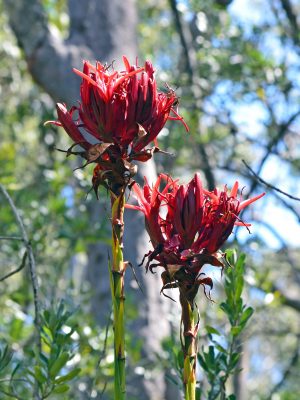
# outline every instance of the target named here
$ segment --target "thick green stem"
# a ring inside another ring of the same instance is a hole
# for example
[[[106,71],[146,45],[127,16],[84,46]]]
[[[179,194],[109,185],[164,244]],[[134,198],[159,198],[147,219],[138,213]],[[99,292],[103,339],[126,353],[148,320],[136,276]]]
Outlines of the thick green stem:
[[[184,358],[183,380],[185,393],[185,400],[195,400],[196,388],[196,368],[197,346],[197,342],[196,338],[197,334],[197,324],[195,324],[194,313],[194,299],[189,299],[186,292],[180,289],[180,301],[182,309],[181,319],[182,327],[182,347]]]
[[[114,327],[114,357],[115,377],[114,384],[115,400],[124,400],[126,392],[125,371],[125,340],[124,317],[124,283],[125,265],[123,258],[123,238],[124,224],[123,220],[124,208],[124,194],[123,192],[117,196],[111,195],[112,222],[112,264],[110,269],[111,275],[111,288],[113,305]]]

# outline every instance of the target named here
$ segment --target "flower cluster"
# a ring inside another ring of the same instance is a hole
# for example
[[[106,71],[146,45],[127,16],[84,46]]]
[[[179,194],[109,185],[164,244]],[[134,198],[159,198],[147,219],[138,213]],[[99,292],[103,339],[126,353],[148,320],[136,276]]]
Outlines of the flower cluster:
[[[202,267],[207,264],[223,268],[224,255],[219,251],[236,225],[250,226],[238,217],[243,209],[263,196],[263,193],[244,201],[238,193],[238,181],[230,191],[226,186],[221,190],[208,191],[203,187],[199,173],[195,174],[192,180],[187,184],[180,184],[169,176],[161,174],[152,187],[146,180],[143,189],[132,180],[137,171],[136,161],[148,161],[154,153],[160,151],[156,143],[156,138],[168,119],[180,120],[188,131],[187,126],[176,110],[178,100],[174,91],[168,88],[166,93],[158,92],[152,64],[147,60],[143,67],[130,64],[127,58],[123,57],[125,69],[119,72],[98,62],[94,66],[85,60],[82,73],[74,68],[74,72],[82,78],[79,104],[68,109],[65,104],[57,104],[58,121],[48,121],[64,128],[74,143],[66,152],[68,156],[72,154],[82,156],[86,161],[85,165],[95,163],[92,180],[93,187],[97,196],[99,185],[106,187],[111,194],[112,252],[111,274],[110,278],[114,312],[115,398],[123,398],[125,391],[124,294],[124,276],[128,263],[123,260],[123,247],[125,188],[133,189],[139,205],[126,204],[126,207],[141,211],[144,215],[146,229],[150,237],[153,247],[144,257],[143,262],[147,259],[146,270],[160,267],[164,268],[161,276],[163,282],[162,293],[165,289],[178,288],[181,307],[181,342],[184,360],[183,365],[183,376],[186,398],[193,399],[196,391],[197,335],[199,324],[195,318],[195,299],[200,285],[212,289],[213,285],[212,279],[204,274]],[[155,145],[151,148],[147,148],[152,141]],[[77,151],[73,150],[77,145],[81,147]]]
[[[236,182],[230,192],[226,187],[221,191],[217,189],[211,192],[203,188],[199,173],[187,184],[179,185],[177,181],[163,174],[161,174],[152,188],[146,180],[142,190],[136,183],[133,187],[139,205],[127,205],[127,207],[144,212],[146,228],[151,240],[154,249],[147,254],[148,259],[146,267],[152,271],[153,267],[163,266],[168,274],[163,274],[163,278],[168,277],[170,283],[176,278],[188,280],[190,276],[192,283],[198,277],[202,266],[207,263],[216,266],[223,266],[221,256],[218,251],[230,235],[235,225],[251,226],[239,220],[239,213],[247,206],[262,197],[264,193],[247,200],[242,201],[238,194],[238,182]],[[199,283],[213,285],[208,278],[200,278]],[[160,186],[164,182],[164,187],[160,191]]]
[[[64,104],[57,104],[58,121],[48,121],[64,128],[74,142],[73,146],[67,151],[67,155],[73,154],[80,155],[87,160],[87,164],[94,162],[97,164],[93,176],[93,186],[96,192],[100,183],[114,192],[128,183],[129,179],[136,173],[136,167],[131,161],[146,161],[151,158],[153,153],[159,151],[157,145],[151,149],[146,147],[154,141],[168,119],[181,120],[187,129],[186,125],[178,114],[175,108],[178,101],[174,91],[169,89],[167,93],[158,92],[152,64],[147,60],[143,68],[130,64],[126,57],[123,57],[125,70],[120,72],[112,70],[98,61],[95,67],[85,60],[83,72],[73,69],[82,79],[80,91],[81,101],[78,106],[73,106],[69,111]],[[74,145],[80,145],[85,151],[73,151]]]
[[[103,185],[114,195],[124,194],[125,187],[133,185],[139,204],[138,206],[127,206],[142,211],[145,216],[146,226],[154,249],[148,253],[147,269],[163,265],[170,280],[183,274],[183,280],[191,277],[193,283],[199,275],[202,267],[206,262],[216,266],[223,266],[219,250],[232,232],[234,225],[250,226],[239,219],[239,214],[241,210],[264,195],[262,194],[243,202],[238,195],[238,182],[235,183],[231,191],[225,187],[221,192],[217,189],[211,192],[203,188],[199,174],[195,174],[194,178],[186,185],[179,185],[178,182],[165,175],[160,175],[152,188],[146,181],[143,190],[131,179],[138,172],[134,161],[147,161],[160,149],[156,146],[156,138],[168,119],[180,120],[188,131],[187,126],[176,110],[178,100],[173,90],[169,89],[166,93],[158,92],[152,64],[147,60],[144,66],[131,65],[126,57],[122,57],[125,67],[123,71],[117,71],[98,62],[94,66],[85,60],[82,72],[74,68],[74,72],[82,78],[80,93],[81,100],[77,106],[73,106],[68,110],[65,104],[57,104],[58,121],[48,121],[56,125],[62,126],[75,143],[66,151],[67,155],[73,154],[83,156],[87,164],[96,163],[93,173],[92,184],[97,196],[99,185]],[[81,150],[77,151],[72,150],[77,145],[81,146]],[[151,142],[155,143],[155,147],[147,148]],[[160,187],[162,182],[166,183],[161,191]]]

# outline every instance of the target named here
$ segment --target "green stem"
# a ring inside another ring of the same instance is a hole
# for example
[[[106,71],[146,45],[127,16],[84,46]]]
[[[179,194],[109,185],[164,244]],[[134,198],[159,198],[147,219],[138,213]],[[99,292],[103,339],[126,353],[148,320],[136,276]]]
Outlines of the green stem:
[[[117,196],[111,195],[112,225],[112,264],[110,269],[111,277],[111,288],[113,305],[114,329],[114,366],[115,370],[114,385],[115,400],[124,400],[126,392],[125,373],[125,340],[124,317],[124,283],[125,265],[123,258],[123,239],[124,223],[123,219],[124,211],[124,204],[125,200],[123,191]]]
[[[185,396],[185,400],[195,400],[196,390],[196,366],[197,346],[197,342],[196,338],[197,334],[197,328],[195,323],[194,314],[194,302],[192,299],[188,299],[187,293],[180,289],[180,301],[182,309],[181,320],[182,325],[183,329],[182,342],[182,347],[184,358],[183,380],[184,386]]]

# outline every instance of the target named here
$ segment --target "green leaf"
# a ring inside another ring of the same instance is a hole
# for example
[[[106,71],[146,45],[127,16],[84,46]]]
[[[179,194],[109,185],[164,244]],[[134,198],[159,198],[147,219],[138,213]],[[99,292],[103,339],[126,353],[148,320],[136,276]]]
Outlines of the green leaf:
[[[50,314],[49,310],[45,310],[43,314],[43,315],[45,322],[49,323],[50,318]]]
[[[70,388],[70,386],[66,384],[61,385],[57,386],[56,386],[53,391],[53,393],[59,394],[57,393],[63,393],[67,392]]]
[[[245,326],[249,319],[250,319],[254,312],[254,309],[252,307],[248,307],[243,313],[240,320],[241,325]]]
[[[215,346],[217,350],[225,354],[227,354],[227,350],[222,346],[219,344],[217,342]]]
[[[243,275],[244,271],[244,267],[245,263],[246,255],[245,253],[241,253],[240,256],[239,256],[235,266],[236,269],[238,274],[241,275]]]
[[[62,346],[70,341],[69,339],[69,335],[67,334],[61,333],[57,333],[56,336],[55,340],[58,345]]]
[[[201,388],[197,387],[196,388],[196,400],[201,400],[202,391]]]
[[[63,352],[55,361],[51,367],[49,373],[50,377],[53,378],[56,376],[61,369],[66,364],[70,357],[69,353],[67,352]]]
[[[241,298],[239,298],[236,303],[236,308],[235,312],[238,314],[240,314],[242,311],[244,306],[243,303],[243,299]]]
[[[51,343],[52,339],[53,341],[53,336],[51,331],[47,326],[43,326],[42,328],[43,332],[43,339],[47,344]]]
[[[232,394],[228,396],[227,399],[228,400],[236,400],[236,396],[233,394]]]
[[[198,353],[198,361],[200,365],[201,365],[204,370],[208,372],[209,370],[208,366],[207,366],[206,362],[200,353],[199,355]]]
[[[229,370],[231,370],[235,368],[240,358],[241,354],[237,352],[236,352],[232,354],[229,365]]]
[[[224,302],[223,301],[220,305],[220,307],[229,317],[231,314],[231,310],[228,304]]]
[[[70,380],[77,376],[81,371],[81,368],[76,368],[74,369],[65,375],[62,376],[56,379],[55,380],[55,384],[59,384]]]
[[[227,361],[227,355],[225,354],[221,354],[221,355],[219,359],[219,363],[220,367],[223,371],[227,371],[228,364]]]
[[[49,360],[44,354],[40,353],[39,358],[41,363],[42,363],[46,366],[48,367],[49,361]]]
[[[182,369],[184,365],[184,358],[183,351],[181,350],[179,350],[177,356],[177,360],[179,368]]]
[[[236,286],[235,291],[235,296],[234,296],[236,301],[240,299],[243,290],[244,284],[244,280],[242,274],[241,276],[237,276]]]
[[[4,370],[9,364],[11,361],[13,354],[9,349],[7,345],[3,348],[5,349],[1,352],[0,350],[0,371]]]
[[[214,368],[215,359],[214,346],[209,346],[209,350],[208,353],[204,353],[205,360],[209,368]]]
[[[24,325],[24,321],[22,319],[16,318],[12,321],[10,328],[10,337],[16,341],[20,340],[21,338]]]
[[[63,317],[64,311],[64,301],[62,300],[59,304],[59,306],[57,312],[57,317],[60,321],[62,317]]]
[[[205,328],[208,333],[212,334],[221,335],[219,331],[213,327],[212,327],[208,325],[205,327]]]
[[[57,322],[56,315],[53,313],[50,314],[49,323],[49,328],[52,334],[55,334],[56,329],[57,325]]]
[[[231,329],[231,334],[234,336],[238,336],[242,330],[243,329],[242,326],[233,326]]]
[[[227,249],[225,252],[225,256],[228,263],[231,265],[235,264],[236,258],[236,251],[233,249]]]
[[[21,366],[21,362],[20,362],[18,363],[17,363],[11,374],[10,380],[12,381],[16,373],[20,367]]]
[[[45,383],[47,380],[47,376],[40,366],[36,365],[35,367],[34,365],[34,376],[37,381],[41,384]]]

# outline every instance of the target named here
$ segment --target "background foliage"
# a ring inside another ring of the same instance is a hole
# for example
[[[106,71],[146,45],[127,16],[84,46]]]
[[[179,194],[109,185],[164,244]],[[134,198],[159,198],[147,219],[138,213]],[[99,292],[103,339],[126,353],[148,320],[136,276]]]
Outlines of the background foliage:
[[[173,157],[156,156],[159,171],[167,171],[183,179],[190,178],[194,170],[201,170],[208,187],[227,183],[230,187],[236,179],[246,185],[245,196],[267,189],[265,199],[255,205],[245,219],[254,221],[251,235],[239,228],[232,237],[232,242],[247,254],[245,281],[246,303],[255,308],[255,313],[239,341],[244,353],[238,364],[245,370],[232,380],[231,386],[238,399],[242,399],[241,386],[249,399],[299,399],[299,317],[300,253],[299,202],[262,185],[244,165],[242,159],[264,180],[294,196],[299,196],[300,144],[299,139],[300,91],[299,70],[300,66],[299,1],[237,0],[232,1],[210,0],[205,2],[191,1],[148,1],[138,2],[140,59],[149,58],[158,66],[157,76],[162,87],[166,82],[176,89],[180,99],[180,108],[190,128],[190,134],[183,134],[181,127],[170,122],[160,135],[160,148],[177,155]],[[67,160],[54,147],[67,148],[69,141],[62,132],[52,127],[44,127],[42,122],[55,118],[53,101],[31,79],[25,60],[8,25],[7,17],[1,3],[0,26],[0,88],[1,92],[0,109],[0,181],[11,194],[23,220],[35,252],[43,313],[43,342],[38,365],[32,366],[33,332],[33,302],[30,278],[26,268],[0,284],[0,337],[1,341],[0,370],[1,389],[11,393],[8,377],[13,373],[15,394],[24,399],[33,391],[30,371],[38,374],[40,388],[45,395],[52,387],[51,398],[61,398],[59,392],[78,373],[71,390],[82,398],[97,397],[105,389],[109,394],[112,370],[111,333],[97,327],[89,308],[90,288],[82,273],[87,245],[100,239],[107,242],[109,235],[106,215],[100,221],[87,221],[86,211],[92,195],[85,197],[90,187],[90,168],[72,173],[75,163]],[[211,271],[217,282],[213,298],[223,309],[201,297],[200,302],[202,326],[213,326],[216,331],[203,332],[202,343],[211,344],[220,329],[225,332],[230,325],[226,315],[226,283],[230,276],[225,279]],[[24,250],[23,242],[4,240],[0,241],[0,276],[20,265]],[[62,36],[67,36],[68,20],[65,1],[44,0],[44,4],[53,28]],[[18,228],[9,206],[1,195],[0,200],[0,236],[19,236]],[[133,343],[129,350],[137,367],[144,368],[139,349]],[[200,364],[208,369],[206,358],[213,347],[207,347],[199,357]],[[135,310],[132,304],[128,309],[128,318],[134,318]],[[171,338],[162,364],[169,360]],[[198,377],[209,388],[210,379],[202,375]],[[71,373],[65,381],[58,376]],[[169,376],[175,376],[175,362]],[[222,357],[220,348],[214,357]]]

